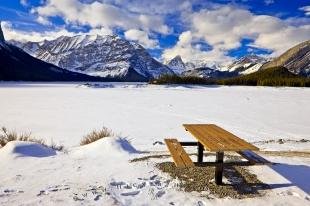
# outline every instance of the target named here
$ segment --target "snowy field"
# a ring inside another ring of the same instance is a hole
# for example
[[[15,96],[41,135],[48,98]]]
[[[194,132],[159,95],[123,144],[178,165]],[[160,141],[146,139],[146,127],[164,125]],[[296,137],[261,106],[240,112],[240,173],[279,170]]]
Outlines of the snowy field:
[[[166,175],[154,168],[154,162],[129,163],[130,159],[144,155],[140,150],[156,154],[167,150],[164,145],[154,143],[168,137],[175,137],[181,140],[194,140],[181,125],[185,123],[214,123],[255,144],[263,150],[310,151],[310,143],[299,140],[310,140],[310,89],[298,88],[191,86],[161,86],[136,83],[106,83],[94,86],[75,84],[46,84],[0,83],[0,125],[21,132],[31,131],[33,136],[65,145],[66,152],[56,152],[32,143],[13,142],[0,149],[0,205],[170,205],[223,205],[228,204],[251,205],[305,205],[310,204],[310,184],[306,181],[310,176],[310,159],[305,157],[265,157],[272,161],[283,163],[275,167],[257,166],[250,168],[264,182],[275,186],[265,197],[239,200],[233,199],[206,199],[195,193],[187,193],[177,190],[175,182]],[[90,145],[80,147],[79,143],[83,136],[92,130],[101,128],[103,125],[111,129],[121,137],[126,137],[127,141],[115,138],[98,141]],[[279,138],[285,140],[283,145],[278,143]]]

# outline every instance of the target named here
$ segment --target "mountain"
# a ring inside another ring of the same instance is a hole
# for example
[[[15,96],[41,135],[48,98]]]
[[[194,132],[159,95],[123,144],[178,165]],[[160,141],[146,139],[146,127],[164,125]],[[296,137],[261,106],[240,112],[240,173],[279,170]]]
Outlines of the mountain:
[[[238,74],[237,72],[221,71],[216,69],[212,69],[207,67],[200,67],[202,68],[197,68],[189,70],[186,71],[181,74],[184,76],[191,76],[198,77],[209,78],[218,79],[232,77],[237,76]]]
[[[177,75],[180,76],[190,76],[208,78],[224,78],[229,77],[236,76],[236,72],[232,72],[222,71],[219,70],[219,65],[213,62],[206,62],[202,60],[198,61],[188,62],[184,63],[180,55],[179,54],[165,64]]]
[[[35,58],[31,56],[19,48],[11,44],[6,42],[3,36],[3,34],[0,40],[0,80],[11,81],[102,81],[103,78],[94,77],[65,70],[60,68],[56,66]],[[0,25],[0,35],[3,33]]]
[[[54,40],[49,41],[20,43],[17,45],[22,49],[33,56],[47,62],[52,63],[62,68],[76,72],[80,72],[88,75],[123,79],[123,81],[146,81],[150,79],[155,78],[163,74],[173,74],[173,71],[150,56],[150,54],[140,45],[123,39],[117,36],[81,35],[72,37],[62,36]]]
[[[291,72],[295,74],[306,76],[310,77],[310,40],[303,42],[291,48],[278,57],[267,63],[263,65],[262,69],[267,69],[267,68],[283,66],[285,67]]]
[[[177,56],[170,60],[167,64],[167,65],[175,74],[179,75],[186,71],[186,66],[182,60],[181,56],[179,55],[177,55]]]
[[[13,45],[7,43],[3,41],[0,41],[0,80],[11,81],[101,81],[106,80],[106,81],[110,80],[97,77],[94,77],[62,69],[56,66],[35,58],[31,56],[19,48]]]
[[[226,70],[230,72],[236,72],[240,74],[240,75],[249,74],[258,71],[267,60],[264,58],[253,54],[251,55],[247,55],[240,58],[235,61],[231,64],[225,69],[222,70]]]

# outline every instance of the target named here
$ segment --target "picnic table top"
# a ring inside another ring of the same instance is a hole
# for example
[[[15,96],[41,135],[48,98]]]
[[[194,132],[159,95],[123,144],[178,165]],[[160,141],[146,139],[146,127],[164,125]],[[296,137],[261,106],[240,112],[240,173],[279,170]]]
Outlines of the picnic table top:
[[[213,152],[228,151],[233,151],[254,150],[258,150],[260,149],[233,134],[214,124],[183,124],[186,130],[190,132],[205,148],[206,149]]]

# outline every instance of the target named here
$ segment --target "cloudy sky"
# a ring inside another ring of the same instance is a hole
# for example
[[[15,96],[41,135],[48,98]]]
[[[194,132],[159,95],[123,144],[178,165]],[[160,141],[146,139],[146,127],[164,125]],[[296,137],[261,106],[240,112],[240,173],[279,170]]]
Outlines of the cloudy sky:
[[[45,39],[53,39],[63,35],[71,36],[81,34],[118,35],[128,40],[137,42],[144,46],[156,58],[164,61],[179,55],[186,61],[197,61],[201,60],[208,61],[224,62],[248,54],[256,54],[268,56],[276,56],[298,43],[310,39],[310,0],[219,0],[215,1],[201,0],[0,0],[0,18],[6,40],[12,39],[22,41],[41,41]]]

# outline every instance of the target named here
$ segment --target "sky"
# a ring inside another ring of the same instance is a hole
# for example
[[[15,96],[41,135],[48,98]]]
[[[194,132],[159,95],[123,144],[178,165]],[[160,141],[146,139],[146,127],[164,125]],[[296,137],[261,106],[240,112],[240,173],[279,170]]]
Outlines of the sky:
[[[181,56],[184,62],[227,62],[246,55],[255,54],[267,57],[273,57],[279,55],[291,47],[303,41],[310,39],[310,0],[182,0],[0,0],[0,17],[2,27],[6,40],[29,41],[36,41],[51,40],[63,35],[69,36],[89,34],[94,35],[117,35],[125,39],[139,43],[147,49],[152,56],[161,61],[168,61],[177,55]]]

